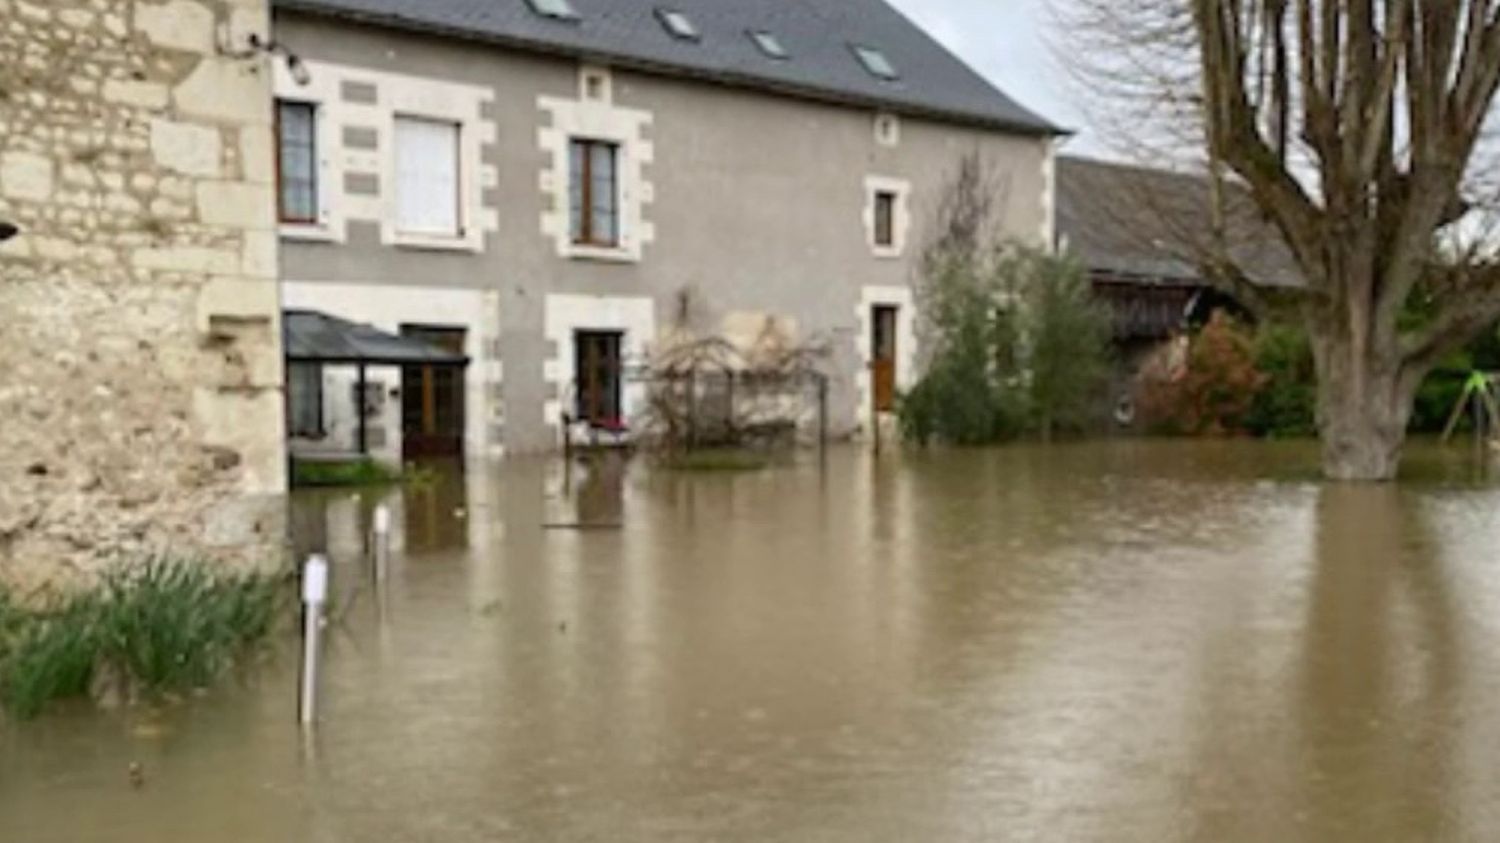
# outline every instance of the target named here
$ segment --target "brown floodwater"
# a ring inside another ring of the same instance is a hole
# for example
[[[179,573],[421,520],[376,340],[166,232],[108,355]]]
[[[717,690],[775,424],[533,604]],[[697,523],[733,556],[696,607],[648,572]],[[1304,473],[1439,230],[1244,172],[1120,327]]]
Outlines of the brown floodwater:
[[[1303,444],[1109,442],[881,457],[846,449],[753,475],[680,475],[609,463],[565,474],[557,461],[511,461],[401,492],[298,495],[292,503],[297,546],[331,551],[339,600],[329,634],[321,725],[307,738],[296,727],[294,641],[258,669],[194,700],[105,714],[68,706],[29,724],[0,724],[0,841],[11,843],[262,841],[1473,841],[1500,839],[1500,492],[1459,453],[1418,446],[1402,486],[1342,487],[1313,483],[1314,452]],[[361,558],[364,530],[378,498],[395,508],[399,544],[387,592],[377,595]],[[139,788],[126,773],[133,762],[145,773]],[[573,523],[620,529],[543,529]]]

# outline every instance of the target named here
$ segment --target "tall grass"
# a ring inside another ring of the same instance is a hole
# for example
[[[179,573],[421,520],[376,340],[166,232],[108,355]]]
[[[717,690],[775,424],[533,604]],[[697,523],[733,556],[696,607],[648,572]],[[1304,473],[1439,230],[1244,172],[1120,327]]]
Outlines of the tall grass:
[[[100,676],[122,683],[129,696],[148,696],[209,686],[272,632],[285,596],[278,579],[261,575],[222,573],[206,564],[173,560],[154,560],[144,564],[111,570],[96,587],[38,611],[22,611],[0,595],[0,704],[20,718],[36,716],[53,700],[87,695]]]

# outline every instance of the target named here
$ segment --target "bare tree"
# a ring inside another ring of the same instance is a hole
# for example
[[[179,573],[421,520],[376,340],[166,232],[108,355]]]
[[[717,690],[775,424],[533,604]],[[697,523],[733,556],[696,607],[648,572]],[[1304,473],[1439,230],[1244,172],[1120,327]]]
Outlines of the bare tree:
[[[1500,264],[1488,220],[1496,199],[1485,127],[1500,80],[1500,0],[1071,0],[1074,11],[1063,14],[1066,29],[1085,46],[1080,74],[1105,101],[1125,106],[1116,115],[1134,114],[1127,134],[1144,146],[1176,153],[1195,147],[1216,209],[1227,191],[1244,189],[1285,240],[1306,285],[1250,304],[1288,308],[1303,320],[1312,339],[1319,377],[1319,419],[1325,474],[1334,479],[1387,480],[1396,474],[1416,389],[1437,362],[1500,318]],[[1249,280],[1226,242],[1221,209],[1215,214],[1220,246],[1206,261],[1212,278],[1242,289]]]

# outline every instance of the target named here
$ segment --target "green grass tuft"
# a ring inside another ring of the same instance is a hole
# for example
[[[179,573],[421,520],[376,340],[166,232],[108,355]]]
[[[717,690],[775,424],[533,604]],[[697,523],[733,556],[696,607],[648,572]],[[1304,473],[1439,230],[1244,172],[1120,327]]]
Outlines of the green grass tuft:
[[[157,560],[142,565],[112,570],[94,589],[71,596],[54,607],[24,612],[10,599],[0,594],[0,704],[20,718],[35,717],[50,701],[87,695],[100,674],[125,682],[130,693],[150,696],[208,686],[272,632],[285,595],[278,579],[258,574],[222,573],[203,563]]]

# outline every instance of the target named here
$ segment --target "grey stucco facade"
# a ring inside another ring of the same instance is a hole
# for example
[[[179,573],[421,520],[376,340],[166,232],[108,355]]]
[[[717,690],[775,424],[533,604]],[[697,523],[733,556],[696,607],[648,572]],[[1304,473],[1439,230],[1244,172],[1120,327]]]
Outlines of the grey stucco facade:
[[[460,290],[455,307],[491,309],[474,322],[469,411],[482,417],[470,425],[465,449],[471,453],[547,451],[559,442],[547,408],[565,389],[555,310],[568,306],[575,326],[587,321],[591,300],[648,300],[655,316],[646,332],[662,332],[687,290],[700,329],[716,333],[746,314],[766,314],[795,327],[797,339],[829,343],[831,430],[844,434],[858,429],[869,331],[859,315],[876,299],[904,307],[903,383],[915,376],[914,303],[909,297],[917,255],[943,185],[965,153],[978,150],[1002,180],[1004,232],[1037,246],[1051,243],[1053,138],[894,113],[899,137],[877,136],[877,121],[892,116],[876,109],[834,104],[676,76],[600,66],[609,100],[601,114],[617,113],[637,162],[625,181],[628,249],[619,255],[571,255],[558,234],[558,163],[546,148],[586,89],[579,76],[597,66],[579,60],[283,11],[275,19],[276,36],[318,73],[348,73],[356,82],[323,83],[326,96],[355,100],[353,114],[381,102],[383,74],[398,74],[410,84],[457,85],[479,97],[479,134],[471,226],[469,246],[451,249],[391,242],[375,215],[389,211],[379,199],[390,138],[378,119],[345,118],[321,131],[338,189],[325,201],[361,203],[368,213],[337,219],[337,237],[284,231],[281,258],[285,297],[360,317],[358,299],[396,288],[390,307]],[[897,249],[874,248],[869,227],[872,183],[900,191]],[[312,97],[283,81],[282,96]]]

